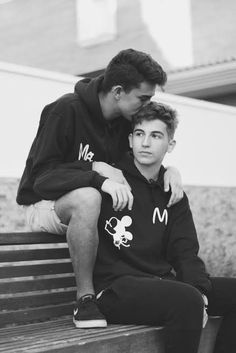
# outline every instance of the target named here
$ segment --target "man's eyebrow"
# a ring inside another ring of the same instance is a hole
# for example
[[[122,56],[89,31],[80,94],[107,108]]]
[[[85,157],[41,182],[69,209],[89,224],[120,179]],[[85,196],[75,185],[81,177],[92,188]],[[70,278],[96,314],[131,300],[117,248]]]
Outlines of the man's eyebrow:
[[[150,132],[153,133],[160,134],[164,136],[164,133],[163,132],[158,130],[155,130]]]
[[[144,130],[140,128],[135,128],[133,132],[139,131],[144,132]]]
[[[164,133],[161,131],[157,130],[154,130],[150,132],[151,134],[155,133],[158,134],[162,134],[160,135],[164,136]],[[136,131],[140,132],[144,132],[144,130],[140,128],[135,128],[133,132],[138,132]]]
[[[140,95],[139,98],[151,99],[152,97],[152,95],[148,95],[142,94],[144,95]]]

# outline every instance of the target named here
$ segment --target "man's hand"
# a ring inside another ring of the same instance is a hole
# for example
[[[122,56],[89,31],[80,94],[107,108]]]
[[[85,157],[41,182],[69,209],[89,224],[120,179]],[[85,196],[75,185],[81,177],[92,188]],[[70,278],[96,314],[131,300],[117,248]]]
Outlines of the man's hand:
[[[133,196],[128,186],[114,181],[110,179],[106,179],[103,183],[101,189],[104,192],[109,194],[112,198],[113,204],[113,208],[115,211],[119,211],[123,210],[127,205],[129,210],[133,209],[132,208],[133,202]]]
[[[181,200],[183,197],[183,187],[180,173],[179,172],[176,168],[172,167],[167,167],[167,169],[164,175],[164,188],[165,192],[168,192],[171,187],[171,196],[169,201],[167,207],[169,207]]]
[[[92,166],[92,170],[96,171],[97,172],[101,175],[110,179],[118,183],[126,185],[129,189],[130,190],[132,189],[126,180],[121,170],[117,169],[118,168],[113,167],[108,164],[104,162],[93,162]]]

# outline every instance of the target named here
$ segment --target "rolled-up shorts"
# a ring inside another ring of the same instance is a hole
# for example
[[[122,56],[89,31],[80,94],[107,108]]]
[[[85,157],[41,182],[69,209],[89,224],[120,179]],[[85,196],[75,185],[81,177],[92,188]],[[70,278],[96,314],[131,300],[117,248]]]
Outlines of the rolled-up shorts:
[[[25,211],[27,224],[33,232],[38,232],[42,231],[61,235],[66,233],[68,227],[61,222],[55,211],[55,201],[42,200],[34,204],[27,206],[22,206]]]

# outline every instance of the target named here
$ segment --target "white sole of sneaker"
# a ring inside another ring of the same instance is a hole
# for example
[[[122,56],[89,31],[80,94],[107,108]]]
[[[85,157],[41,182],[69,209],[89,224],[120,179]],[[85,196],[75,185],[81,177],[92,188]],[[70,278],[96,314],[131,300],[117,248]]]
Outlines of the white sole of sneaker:
[[[77,329],[78,328],[92,328],[107,327],[107,323],[106,320],[86,320],[78,321],[73,318],[73,322]]]

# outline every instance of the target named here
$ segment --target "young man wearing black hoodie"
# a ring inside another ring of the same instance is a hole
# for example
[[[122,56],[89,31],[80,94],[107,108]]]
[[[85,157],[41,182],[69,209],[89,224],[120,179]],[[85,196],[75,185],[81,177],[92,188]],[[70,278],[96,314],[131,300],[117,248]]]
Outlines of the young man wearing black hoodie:
[[[58,234],[67,234],[67,239],[76,279],[77,289],[77,302],[74,313],[74,322],[77,327],[85,327],[106,326],[106,320],[97,308],[92,279],[93,268],[98,244],[97,225],[101,202],[101,189],[105,192],[112,192],[105,180],[109,179],[119,183],[119,189],[114,196],[116,207],[121,208],[127,206],[132,209],[133,197],[130,188],[121,171],[113,167],[112,163],[117,162],[128,149],[127,137],[130,131],[130,123],[131,115],[137,112],[142,106],[148,102],[155,93],[156,85],[164,85],[166,81],[166,75],[161,66],[147,54],[132,49],[128,49],[120,52],[112,59],[105,71],[105,75],[92,79],[85,79],[78,82],[75,87],[75,92],[63,96],[43,109],[38,130],[27,159],[25,169],[18,188],[17,202],[25,207],[27,220],[33,231],[45,231]],[[166,188],[171,187],[172,195],[169,201],[170,205],[177,201],[181,198],[182,192],[178,172],[171,167],[165,175]]]
[[[204,263],[198,256],[199,244],[186,193],[181,201],[168,209],[168,201],[169,195],[164,190],[164,177],[165,169],[162,164],[165,154],[172,151],[175,145],[174,134],[177,123],[176,112],[167,106],[151,102],[133,116],[133,131],[128,140],[134,153],[129,152],[117,165],[131,187],[134,198],[132,209],[124,208],[118,212],[115,207],[115,202],[113,194],[104,194],[98,226],[99,234],[99,242],[98,253],[94,271],[94,281],[99,307],[110,323],[164,325],[165,341],[165,353],[197,353],[202,327],[206,325],[207,317],[206,307],[209,301],[208,311],[209,315],[219,315],[224,316],[217,339],[214,353],[236,353],[235,329],[236,325],[236,279],[230,278],[211,278],[206,272]],[[116,191],[116,183],[108,179],[104,183],[113,184],[112,189]]]

